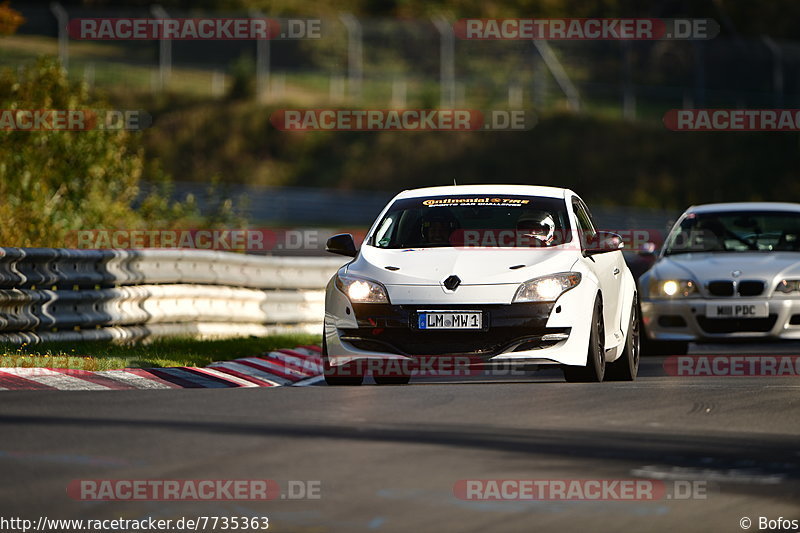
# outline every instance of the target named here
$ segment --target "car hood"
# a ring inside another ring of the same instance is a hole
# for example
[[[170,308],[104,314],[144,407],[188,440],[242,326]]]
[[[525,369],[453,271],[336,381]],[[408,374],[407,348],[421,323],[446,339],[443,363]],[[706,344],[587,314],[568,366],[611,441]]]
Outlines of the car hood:
[[[348,265],[347,272],[379,281],[387,285],[438,285],[450,275],[459,276],[462,285],[480,285],[518,283],[541,275],[569,271],[577,260],[579,252],[559,247],[548,249],[537,248],[473,249],[443,248],[399,249],[380,249],[369,246],[363,246],[357,259]],[[386,266],[398,269],[387,271]]]
[[[664,257],[656,263],[652,271],[657,279],[679,279],[688,277],[700,283],[714,280],[738,278],[743,279],[768,279],[788,277],[800,278],[800,253],[790,252],[776,252],[772,253],[762,252],[753,253],[741,252],[730,253],[696,253],[678,254]],[[737,277],[733,275],[733,271],[741,271]]]

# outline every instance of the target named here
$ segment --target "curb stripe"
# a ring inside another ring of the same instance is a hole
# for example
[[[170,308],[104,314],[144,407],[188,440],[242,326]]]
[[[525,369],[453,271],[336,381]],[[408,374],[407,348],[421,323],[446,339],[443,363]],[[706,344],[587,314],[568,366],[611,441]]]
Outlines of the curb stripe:
[[[315,385],[324,381],[324,375],[318,375],[307,379],[299,381],[292,385],[294,387],[300,387],[311,386]]]
[[[153,369],[146,370],[144,369],[125,369],[124,371],[131,374],[138,376],[144,379],[153,381],[160,384],[165,387],[171,389],[180,388],[182,387],[173,382],[163,379],[157,375],[152,372]]]
[[[321,365],[313,361],[302,359],[292,356],[276,352],[272,352],[266,356],[261,356],[257,358],[259,359],[267,361],[273,361],[287,368],[298,372],[307,376],[318,375],[321,371]]]
[[[106,387],[98,385],[94,383],[74,377],[62,374],[47,368],[14,368],[14,372],[17,376],[45,385],[61,390],[111,390]]]
[[[202,388],[205,386],[199,382],[199,380],[192,379],[192,377],[178,368],[161,368],[157,369],[151,369],[148,371],[164,380],[174,383],[180,388]],[[218,388],[218,384],[215,384],[214,388]]]
[[[107,377],[101,375],[96,372],[72,369],[51,369],[54,371],[69,376],[81,379],[112,390],[128,390],[136,388],[131,385],[119,382]]]
[[[181,370],[184,373],[182,377],[193,381],[207,388],[227,388],[236,387],[240,386],[230,380],[202,372],[201,372],[199,368],[191,367],[180,367],[176,368],[165,369],[174,373]]]
[[[323,364],[320,355],[321,349],[316,346],[300,346],[293,349],[280,349],[252,357],[245,357],[230,361],[219,361],[202,368],[192,367],[151,368],[147,369],[133,368],[97,371],[70,369],[32,368],[26,367],[0,368],[0,391],[9,390],[122,390],[196,388],[246,388],[284,386],[310,386],[322,381]]]
[[[252,383],[258,387],[265,387],[280,386],[278,383],[261,380],[252,376],[244,374],[233,369],[221,366],[212,368],[206,366],[205,370],[212,370],[216,372],[220,372]]]
[[[292,382],[297,381],[306,377],[306,375],[288,368],[280,362],[276,361],[254,358],[242,358],[235,361],[240,364],[271,373]]]
[[[175,387],[165,385],[158,380],[147,378],[125,370],[110,370],[106,371],[101,371],[97,373],[114,380],[130,386],[135,389],[171,389]]]
[[[34,390],[57,390],[56,387],[46,385],[20,377],[9,371],[5,370],[0,371],[0,384],[8,388],[8,390],[19,390],[23,389]]]
[[[225,382],[228,383],[230,387],[258,387],[258,385],[250,381],[228,374],[223,373],[218,370],[209,368],[191,368],[192,371],[202,373]]]
[[[321,359],[320,355],[316,353],[308,353],[304,351],[295,350],[289,349],[279,349],[269,353],[269,354],[277,353],[304,359],[322,360]]]
[[[322,351],[321,347],[316,345],[305,345],[298,347],[298,348],[306,350],[311,352],[315,352],[317,355],[321,355]]]
[[[291,380],[266,372],[264,369],[259,369],[247,365],[241,364],[237,361],[226,362],[219,365],[214,365],[213,368],[217,368],[222,367],[236,371],[262,381],[268,382],[275,386],[281,386],[291,384]]]

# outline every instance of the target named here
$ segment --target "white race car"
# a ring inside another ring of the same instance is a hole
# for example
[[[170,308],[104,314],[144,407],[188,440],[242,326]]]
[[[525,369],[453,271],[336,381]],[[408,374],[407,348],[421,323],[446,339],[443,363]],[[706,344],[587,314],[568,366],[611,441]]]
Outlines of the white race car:
[[[360,385],[368,368],[378,384],[408,384],[413,364],[427,357],[468,356],[481,365],[560,365],[567,381],[634,380],[639,366],[639,319],[635,282],[623,259],[621,238],[617,234],[597,231],[585,203],[572,191],[558,188],[514,185],[473,185],[426,188],[401,192],[381,212],[358,251],[350,234],[335,235],[327,243],[327,251],[355,258],[338,270],[326,288],[323,351],[326,381],[332,385]]]

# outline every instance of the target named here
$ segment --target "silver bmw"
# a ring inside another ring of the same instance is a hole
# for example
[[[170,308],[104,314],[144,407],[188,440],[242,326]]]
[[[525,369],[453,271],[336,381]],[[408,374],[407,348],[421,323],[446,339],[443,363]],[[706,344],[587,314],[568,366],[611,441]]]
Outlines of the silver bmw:
[[[682,215],[670,232],[656,262],[638,281],[644,332],[644,350],[652,354],[685,354],[690,341],[700,342],[750,338],[773,339],[800,339],[800,203],[724,203],[693,206]]]

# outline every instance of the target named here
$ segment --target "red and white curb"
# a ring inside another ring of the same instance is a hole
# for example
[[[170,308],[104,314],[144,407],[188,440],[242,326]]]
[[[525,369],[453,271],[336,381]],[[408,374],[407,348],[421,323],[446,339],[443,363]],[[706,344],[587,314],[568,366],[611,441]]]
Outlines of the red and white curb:
[[[259,356],[216,362],[204,368],[194,367],[183,367],[94,371],[41,368],[0,368],[0,390],[123,390],[146,389],[211,388],[294,386],[312,385],[321,381],[323,371],[320,348],[316,346],[303,346],[292,349],[280,349]]]

